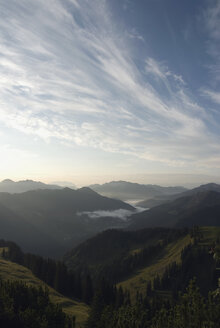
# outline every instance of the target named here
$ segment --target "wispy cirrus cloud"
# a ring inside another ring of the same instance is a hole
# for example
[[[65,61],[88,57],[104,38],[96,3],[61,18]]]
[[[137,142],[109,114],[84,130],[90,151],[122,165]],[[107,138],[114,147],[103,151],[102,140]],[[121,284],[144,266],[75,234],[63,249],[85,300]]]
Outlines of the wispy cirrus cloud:
[[[219,1],[215,0],[209,3],[211,4],[204,12],[204,16],[206,23],[206,25],[210,32],[212,38],[215,39],[220,39],[220,32],[219,28],[220,22],[220,5]]]
[[[181,75],[177,75],[171,72],[166,65],[163,64],[158,62],[154,59],[150,57],[149,56],[146,60],[146,64],[145,69],[147,73],[150,73],[157,78],[161,79],[167,86],[169,83],[168,81],[169,77],[173,79],[173,80],[182,84],[183,85],[185,85],[185,81],[183,79]]]
[[[209,90],[203,89],[202,92],[205,96],[209,97],[214,103],[219,104],[220,104],[220,92],[217,92]]]
[[[209,55],[213,57],[215,61],[214,63],[209,65],[210,71],[212,72],[212,76],[218,81],[220,80],[220,2],[217,0],[215,0],[207,3],[209,3],[209,5],[203,13],[203,22],[208,33],[207,46],[207,51]]]
[[[202,88],[201,92],[205,96],[211,100],[215,104],[220,104],[220,94],[219,90],[220,74],[220,5],[219,1],[213,0],[210,4],[203,12],[203,20],[207,33],[207,37],[206,48],[209,55],[213,58],[213,62],[208,67],[211,73],[213,89],[210,89],[210,87]]]
[[[120,30],[110,14],[107,1],[94,1],[60,0],[46,1],[12,0],[0,3],[0,120],[6,125],[29,135],[36,135],[47,141],[52,138],[69,143],[96,148],[111,152],[117,152],[139,157],[149,161],[156,161],[175,167],[205,163],[207,152],[212,156],[218,144],[216,136],[212,134],[206,124],[207,118],[211,115],[195,101],[188,91],[183,78],[155,59],[146,55],[143,59],[144,64],[142,68],[137,66],[132,55],[131,37]],[[140,36],[136,32],[132,34],[141,40]]]
[[[145,43],[145,40],[143,36],[139,33],[138,32],[135,28],[132,28],[127,34],[129,38],[134,39],[136,39]]]

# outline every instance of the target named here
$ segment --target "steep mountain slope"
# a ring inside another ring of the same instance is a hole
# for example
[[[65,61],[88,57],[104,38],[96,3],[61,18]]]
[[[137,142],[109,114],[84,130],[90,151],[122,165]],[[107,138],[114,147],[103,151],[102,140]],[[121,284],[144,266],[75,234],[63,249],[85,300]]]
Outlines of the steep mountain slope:
[[[64,260],[68,268],[74,270],[88,270],[94,278],[99,280],[102,276],[109,280],[112,283],[118,282],[146,264],[152,257],[156,256],[163,251],[165,245],[173,240],[176,240],[186,235],[186,230],[163,228],[150,228],[137,231],[107,230],[84,242],[65,255]]]
[[[0,201],[7,207],[11,209],[15,210],[19,212],[28,210],[43,211],[53,210],[62,213],[65,211],[74,213],[82,211],[109,210],[124,209],[133,210],[132,206],[129,205],[119,200],[111,199],[100,195],[89,188],[85,187],[77,190],[73,190],[69,188],[65,188],[60,190],[36,190],[23,193],[17,194],[0,193]]]
[[[213,191],[206,191],[204,192],[194,193],[177,199],[173,201],[153,208],[147,211],[138,214],[134,214],[131,218],[129,229],[139,229],[148,227],[165,226],[163,227],[186,226],[191,226],[195,224],[202,225],[220,225],[220,193]]]
[[[204,192],[209,191],[220,192],[220,185],[215,183],[207,183],[209,184],[201,185],[198,187],[194,188],[190,190],[188,190],[181,194],[181,196],[189,196],[197,194],[199,192]]]
[[[6,179],[0,182],[0,192],[17,193],[21,193],[32,190],[45,189],[61,189],[61,187],[57,185],[53,185],[47,184],[41,182],[30,180],[24,180],[15,182],[15,181],[8,179]]]
[[[151,281],[153,287],[153,281],[157,276],[162,277],[168,267],[175,263],[175,264],[180,265],[183,260],[183,249],[188,246],[192,249],[191,257],[194,253],[196,263],[194,268],[190,268],[189,263],[190,253],[185,252],[186,268],[189,272],[182,272],[183,278],[186,278],[190,271],[192,269],[197,277],[197,281],[202,285],[212,283],[207,280],[208,274],[208,270],[202,260],[202,254],[201,249],[203,249],[203,254],[208,261],[212,261],[213,254],[209,254],[210,247],[216,243],[216,241],[220,236],[220,227],[199,227],[194,237],[199,236],[197,243],[193,246],[193,234],[192,232],[181,238],[168,244],[165,248],[151,263],[140,270],[138,270],[132,275],[118,284],[118,288],[120,285],[123,289],[130,290],[131,298],[134,302],[137,292],[145,294],[147,282]],[[177,274],[174,270],[173,275]],[[219,276],[219,272],[215,276]],[[164,295],[166,296],[167,290]]]
[[[184,248],[185,247],[190,244],[191,240],[190,235],[185,235],[187,236],[181,238],[174,242],[168,244],[165,249],[160,252],[149,265],[137,271],[127,279],[119,283],[117,287],[121,286],[125,290],[129,290],[131,297],[131,299],[134,303],[137,292],[145,294],[146,290],[146,284],[150,281],[152,284],[154,279],[157,275],[162,276],[168,266],[174,262],[179,263],[181,262],[181,253]]]
[[[104,298],[105,292],[105,288],[92,307],[91,314],[88,321],[90,328],[93,328],[98,319],[99,327],[154,327],[167,328],[180,326],[186,328],[191,323],[196,327],[207,324],[214,327],[220,322],[219,309],[219,297],[218,278],[220,278],[219,264],[220,254],[220,228],[212,227],[193,227],[186,236],[181,236],[175,240],[168,240],[168,244],[156,254],[146,263],[141,267],[137,267],[131,274],[131,270],[127,270],[130,276],[123,279],[117,284],[118,297],[113,299],[111,303],[112,307],[106,301],[106,306],[101,315],[95,311]],[[135,262],[144,253],[137,249],[133,257]],[[111,311],[111,308],[116,310]]]
[[[123,221],[116,218],[106,218],[90,219],[86,213],[79,215],[79,212],[103,210],[111,211],[119,209],[125,209],[129,211],[133,211],[133,207],[121,201],[107,198],[100,195],[88,188],[82,188],[76,191],[68,188],[58,190],[36,190],[18,194],[0,193],[0,202],[4,205],[4,209],[10,212],[8,215],[9,219],[5,219],[6,215],[0,212],[0,226],[5,227],[0,232],[0,238],[7,238],[16,241],[26,250],[48,256],[60,256],[69,248],[102,230],[112,227],[119,226],[123,226]],[[22,234],[23,238],[19,238]]]
[[[30,221],[23,218],[22,216],[18,215],[16,211],[13,211],[7,208],[0,203],[0,238],[12,240],[21,245],[26,250],[30,251],[34,251],[37,253],[42,253],[46,249],[48,253],[53,250],[53,245],[57,242],[51,235],[51,237],[46,233],[44,229],[42,230],[37,229]],[[58,242],[57,247],[60,246]]]
[[[211,287],[217,284],[212,279],[216,269],[212,255],[209,251],[211,246],[214,245],[220,236],[220,227],[201,227],[190,230],[161,228],[144,229],[137,231],[122,231],[112,230],[106,231],[86,241],[74,249],[65,256],[65,261],[69,268],[90,272],[94,278],[99,280],[103,277],[113,283],[117,283],[117,287],[122,287],[124,291],[129,290],[132,303],[135,302],[137,293],[145,295],[147,287],[151,282],[151,288],[157,293],[161,293],[166,297],[172,297],[170,287],[171,283],[173,290],[180,288],[185,288],[191,278],[196,274],[198,283],[205,295]],[[210,264],[209,269],[205,266]]]
[[[182,197],[191,196],[195,195],[200,192],[212,191],[219,192],[220,192],[220,186],[219,184],[211,183],[207,183],[209,184],[201,185],[200,186],[190,190],[187,190],[183,192],[175,194],[163,195],[156,196],[152,198],[148,198],[142,201],[136,203],[136,206],[138,206],[146,208],[150,208],[161,205]]]
[[[132,250],[138,248],[143,247],[152,243],[159,238],[166,235],[171,230],[167,229],[162,229],[146,229],[139,231],[130,231],[116,230],[114,229],[105,231],[89,239],[70,251],[65,255],[65,261],[69,268],[83,265],[85,263],[91,266],[108,262],[117,257],[125,254],[129,254]]]
[[[52,288],[47,285],[39,279],[34,276],[30,270],[18,264],[5,260],[0,257],[0,276],[3,280],[16,281],[20,281],[30,286],[48,288],[50,300],[54,303],[60,305],[65,313],[72,316],[76,316],[76,327],[81,327],[85,322],[88,315],[89,307],[85,304],[71,299],[63,296]]]
[[[164,196],[163,196],[147,199],[136,203],[135,205],[140,207],[148,209],[151,208],[158,206],[173,200],[173,195],[166,195]]]
[[[117,198],[122,200],[141,199],[145,199],[163,195],[171,195],[184,192],[186,189],[182,187],[163,187],[156,185],[146,185],[135,183],[128,182],[124,181],[111,181],[113,182],[106,183],[102,185],[91,185],[90,188],[99,193],[106,196],[111,197]]]

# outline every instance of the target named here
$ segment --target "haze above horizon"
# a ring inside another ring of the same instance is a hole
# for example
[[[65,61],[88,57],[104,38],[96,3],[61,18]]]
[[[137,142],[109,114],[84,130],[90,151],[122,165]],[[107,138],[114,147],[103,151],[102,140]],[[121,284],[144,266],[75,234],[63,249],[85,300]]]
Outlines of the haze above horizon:
[[[165,185],[196,185],[209,182],[220,182],[220,74],[220,2],[216,0],[189,1],[161,0],[134,1],[130,0],[47,0],[0,1],[0,131],[1,169],[0,179],[10,178],[14,180],[31,179],[45,182],[66,181],[81,185],[118,180]]]

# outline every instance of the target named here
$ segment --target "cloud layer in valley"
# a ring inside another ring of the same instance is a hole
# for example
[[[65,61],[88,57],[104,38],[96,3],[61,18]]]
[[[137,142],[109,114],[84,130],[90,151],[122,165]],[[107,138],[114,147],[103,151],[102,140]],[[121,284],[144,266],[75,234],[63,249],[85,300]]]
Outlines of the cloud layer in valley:
[[[135,212],[135,213],[139,213],[147,209],[145,208],[138,207],[133,211],[124,209],[120,209],[111,211],[103,210],[91,211],[77,212],[78,216],[85,215],[89,217],[91,219],[96,219],[108,217],[109,218],[117,218],[122,220],[125,221]]]

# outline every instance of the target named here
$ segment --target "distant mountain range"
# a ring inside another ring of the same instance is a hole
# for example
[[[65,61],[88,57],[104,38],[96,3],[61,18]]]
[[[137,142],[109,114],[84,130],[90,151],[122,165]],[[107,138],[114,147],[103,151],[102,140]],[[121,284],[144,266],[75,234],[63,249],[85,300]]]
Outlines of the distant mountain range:
[[[164,204],[143,212],[132,215],[125,224],[123,231],[115,230],[110,230],[103,232],[84,242],[66,254],[65,257],[66,264],[71,268],[82,267],[83,263],[91,267],[92,270],[102,263],[109,264],[109,268],[123,255],[126,259],[128,254],[132,254],[132,248],[139,251],[143,245],[148,245],[152,238],[154,243],[154,233],[160,234],[164,232],[169,232],[169,229],[176,229],[190,227],[194,225],[203,226],[220,226],[220,191],[220,185],[212,184],[207,184],[183,193],[180,197]]]
[[[90,185],[89,187],[95,191],[105,196],[110,197],[116,198],[120,199],[124,201],[129,200],[144,200],[156,197],[178,194],[183,192],[187,190],[186,188],[180,186],[172,187],[163,187],[161,186],[148,184],[148,185],[141,184],[128,182],[124,181],[111,181],[113,182],[106,183],[101,185],[99,184]]]
[[[191,196],[194,195],[199,192],[212,191],[220,192],[220,186],[219,184],[211,183],[207,183],[209,184],[201,185],[200,186],[190,190],[187,190],[183,192],[175,194],[163,195],[156,196],[149,199],[149,198],[142,201],[136,203],[136,205],[142,207],[147,208],[151,208],[174,200],[181,197]]]
[[[46,184],[41,182],[30,180],[24,180],[15,182],[15,181],[8,179],[6,179],[0,182],[0,192],[17,193],[21,193],[32,190],[45,189],[62,189],[62,187],[58,185],[48,184]]]
[[[187,191],[184,196],[183,196],[174,200],[153,208],[144,212],[132,215],[130,219],[131,221],[129,229],[140,229],[150,227],[187,227],[195,225],[220,226],[220,194],[219,192],[207,190],[208,191],[199,191],[202,190],[206,190],[205,188],[197,189],[189,193]]]
[[[0,192],[0,238],[12,240],[20,245],[26,251],[54,257],[61,256],[69,249],[100,232],[111,228],[135,230],[150,227],[177,227],[190,226],[194,224],[203,225],[215,225],[220,226],[220,185],[214,184],[207,184],[188,191],[181,187],[170,187],[148,186],[123,182],[113,182],[106,185],[115,187],[119,186],[118,196],[121,192],[125,197],[127,185],[127,194],[137,199],[147,191],[161,196],[166,203],[141,213],[135,213],[134,207],[120,200],[112,199],[101,195],[87,187],[76,190],[68,188],[58,189],[43,189],[49,185],[33,182],[21,182],[20,186],[24,184],[43,186],[44,188],[20,193]],[[6,180],[3,184],[9,185],[14,183]],[[174,194],[177,190],[180,194]],[[186,191],[180,193],[182,189]]]
[[[26,250],[48,256],[62,255],[62,252],[75,245],[89,236],[94,235],[98,232],[113,227],[121,227],[122,220],[115,218],[105,218],[91,219],[86,215],[78,215],[84,211],[96,211],[100,210],[111,211],[121,209],[133,211],[133,207],[119,200],[110,199],[100,195],[88,188],[83,188],[76,190],[66,188],[54,190],[36,190],[18,194],[0,193],[0,238],[9,239],[15,241]]]
[[[188,190],[179,195],[180,196],[189,196],[194,195],[199,192],[203,192],[210,191],[220,192],[220,185],[215,183],[209,183],[207,184],[201,185],[198,187],[194,188],[190,190]],[[175,198],[177,198],[176,196]]]

